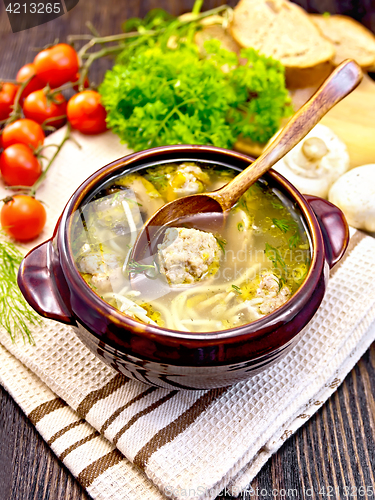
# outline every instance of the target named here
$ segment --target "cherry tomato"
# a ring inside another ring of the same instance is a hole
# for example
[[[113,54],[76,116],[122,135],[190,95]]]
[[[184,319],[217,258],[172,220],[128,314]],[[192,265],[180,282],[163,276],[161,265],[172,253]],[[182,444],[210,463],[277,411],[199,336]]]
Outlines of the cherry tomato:
[[[101,98],[98,92],[91,90],[86,90],[74,95],[68,102],[67,111],[68,119],[72,126],[84,134],[95,134],[103,132],[106,130],[106,113],[105,109],[101,103]]]
[[[48,118],[48,125],[58,127],[64,124],[67,118],[62,118],[54,121],[53,118],[64,115],[66,115],[66,110],[67,104],[64,96],[60,93],[54,96],[54,102],[48,99],[43,90],[33,91],[29,96],[26,97],[23,106],[24,115],[42,125]]]
[[[36,121],[25,118],[23,119],[19,119],[3,128],[2,141],[3,148],[6,148],[13,144],[21,143],[35,149],[42,145],[44,141],[45,135],[40,125]]]
[[[41,166],[38,160],[34,155],[31,149],[24,144],[13,144],[4,150],[0,157],[0,170],[5,183],[11,186],[23,185],[24,186],[32,186],[39,177],[42,171]]]
[[[18,88],[18,86],[11,83],[4,83],[0,82],[0,121],[7,119],[12,111],[12,105],[13,105]]]
[[[23,195],[14,195],[7,201],[5,201],[0,214],[0,219],[3,229],[12,237],[19,241],[27,241],[33,239],[39,235],[45,225],[46,219],[46,212],[44,206],[37,200],[31,196]]]
[[[34,77],[30,81],[26,86],[21,95],[21,101],[31,93],[37,90],[44,88],[45,84],[40,78],[36,76],[34,63],[30,63],[21,67],[17,74],[16,78],[17,82],[21,83],[27,80],[31,77]]]
[[[45,83],[49,83],[50,86],[54,88],[58,87],[69,81],[73,80],[79,68],[79,63],[78,56],[75,50],[68,44],[60,43],[38,53],[34,60],[35,70],[38,77]]]

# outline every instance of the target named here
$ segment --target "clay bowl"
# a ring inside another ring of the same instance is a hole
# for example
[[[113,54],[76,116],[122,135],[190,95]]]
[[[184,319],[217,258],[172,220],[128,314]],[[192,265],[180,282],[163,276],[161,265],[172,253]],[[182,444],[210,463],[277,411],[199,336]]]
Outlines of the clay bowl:
[[[303,284],[288,302],[272,313],[252,323],[223,331],[206,333],[186,333],[143,324],[124,315],[101,299],[86,283],[78,272],[72,256],[70,236],[71,215],[107,181],[118,174],[169,161],[189,160],[228,166],[238,171],[244,169],[252,159],[238,152],[207,146],[178,145],[152,149],[129,155],[102,168],[89,177],[75,192],[62,213],[52,238],[32,250],[24,259],[19,270],[18,281],[21,290],[29,304],[42,316],[71,325],[79,338],[95,355],[122,374],[142,382],[167,388],[204,389],[227,386],[250,377],[274,363],[292,349],[303,333],[303,329],[315,314],[324,296],[330,268],[342,257],[348,242],[348,227],[342,212],[335,206],[320,198],[302,195],[281,175],[271,170],[262,177],[280,190],[298,207],[310,237],[312,248],[311,267]]]

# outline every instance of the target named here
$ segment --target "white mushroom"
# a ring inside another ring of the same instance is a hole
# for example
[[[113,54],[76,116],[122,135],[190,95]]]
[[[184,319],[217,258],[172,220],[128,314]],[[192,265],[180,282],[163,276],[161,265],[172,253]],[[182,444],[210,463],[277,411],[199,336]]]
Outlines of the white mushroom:
[[[309,194],[327,198],[330,186],[343,174],[349,169],[349,157],[346,146],[328,127],[318,123],[302,141],[298,144],[282,159],[273,168],[280,173],[290,181],[298,190],[304,194]]]
[[[353,169],[338,179],[331,188],[329,194],[329,200],[340,208],[344,213],[348,222],[351,226],[371,232],[375,232],[375,164],[368,164]]]

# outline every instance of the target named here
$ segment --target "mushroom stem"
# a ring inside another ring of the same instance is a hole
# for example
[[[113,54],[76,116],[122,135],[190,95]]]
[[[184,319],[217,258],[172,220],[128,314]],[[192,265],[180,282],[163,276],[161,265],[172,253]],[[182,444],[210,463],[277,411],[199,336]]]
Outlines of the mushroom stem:
[[[319,160],[325,156],[329,151],[324,141],[317,137],[310,137],[303,142],[302,147],[302,151],[305,157],[309,160],[314,161]]]

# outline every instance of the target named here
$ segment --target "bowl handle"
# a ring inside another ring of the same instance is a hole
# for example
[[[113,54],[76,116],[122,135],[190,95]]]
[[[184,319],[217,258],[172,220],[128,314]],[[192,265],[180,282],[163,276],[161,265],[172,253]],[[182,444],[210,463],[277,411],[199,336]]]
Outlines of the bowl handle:
[[[315,214],[321,230],[324,242],[326,260],[331,268],[339,261],[344,254],[349,242],[349,230],[347,222],[344,215],[340,209],[328,201],[319,197],[310,195],[304,195],[304,197],[307,201]]]
[[[71,312],[66,304],[69,303],[67,286],[51,240],[48,240],[31,250],[25,257],[21,263],[18,273],[18,285],[27,302],[42,316],[47,318],[56,320],[65,324],[76,325]]]

